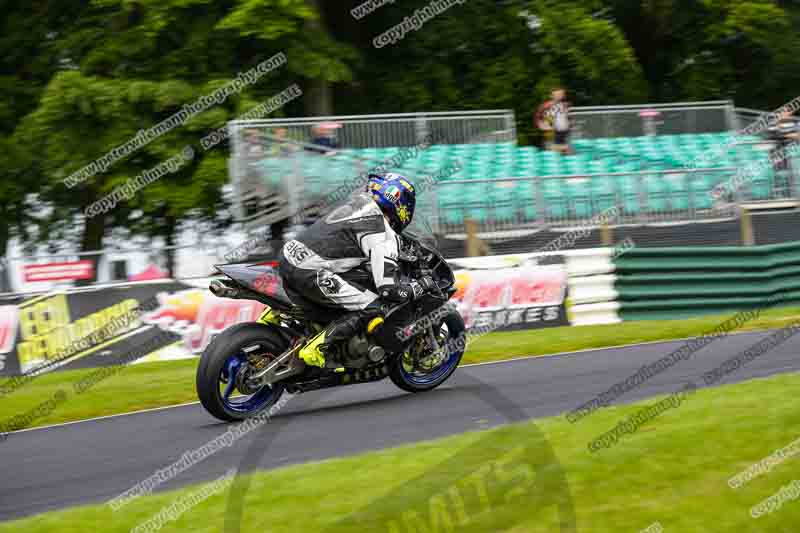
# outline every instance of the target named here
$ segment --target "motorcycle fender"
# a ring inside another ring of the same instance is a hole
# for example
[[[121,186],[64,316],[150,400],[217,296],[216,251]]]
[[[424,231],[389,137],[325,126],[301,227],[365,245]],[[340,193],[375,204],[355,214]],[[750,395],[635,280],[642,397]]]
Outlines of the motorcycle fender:
[[[257,321],[256,323],[268,328],[277,333],[285,340],[287,344],[291,345],[295,337],[292,336],[283,328],[274,324]]]

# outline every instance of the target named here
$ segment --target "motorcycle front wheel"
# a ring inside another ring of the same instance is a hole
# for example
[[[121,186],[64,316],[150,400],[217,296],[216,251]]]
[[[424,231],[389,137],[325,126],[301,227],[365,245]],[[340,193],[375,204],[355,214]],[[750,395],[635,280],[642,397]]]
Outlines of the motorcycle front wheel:
[[[434,389],[446,381],[452,374],[460,362],[464,352],[466,339],[464,321],[460,314],[455,311],[445,316],[437,333],[437,341],[440,345],[440,351],[433,353],[420,353],[424,348],[426,342],[424,338],[429,333],[421,333],[419,337],[412,342],[408,351],[396,357],[390,366],[389,377],[396,386],[408,392],[422,392]]]

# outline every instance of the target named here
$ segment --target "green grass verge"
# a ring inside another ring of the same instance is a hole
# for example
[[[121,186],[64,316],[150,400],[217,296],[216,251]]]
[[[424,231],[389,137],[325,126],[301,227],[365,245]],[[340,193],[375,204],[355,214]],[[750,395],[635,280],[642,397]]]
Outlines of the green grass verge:
[[[195,380],[196,359],[132,365],[80,395],[73,393],[73,384],[93,370],[82,370],[58,372],[43,375],[8,395],[0,396],[0,425],[13,416],[27,413],[62,389],[68,397],[49,413],[32,421],[27,427],[70,421],[196,401]],[[627,322],[619,324],[552,328],[487,334],[471,342],[463,360],[465,364],[627,344],[690,337],[708,332],[731,315],[720,315],[686,320]],[[744,324],[739,331],[782,327],[800,316],[800,308],[787,308],[765,310],[758,318]]]
[[[417,532],[456,531],[559,532],[553,497],[558,493],[558,473],[562,472],[572,499],[579,532],[637,532],[658,521],[666,532],[792,532],[800,522],[800,500],[784,502],[781,508],[756,520],[749,516],[750,508],[800,477],[793,457],[735,490],[729,487],[726,480],[800,437],[800,374],[790,374],[700,391],[623,438],[614,447],[592,454],[586,444],[650,402],[602,409],[573,425],[561,417],[501,427],[357,456],[295,466],[243,476],[250,484],[246,488],[236,483],[164,525],[163,531],[221,532],[230,491],[245,495],[241,532],[319,532],[334,533],[376,531],[404,533],[413,530],[403,520],[417,518]],[[195,487],[143,497],[115,512],[103,505],[76,508],[0,525],[0,531],[53,532],[128,531],[172,504],[177,498],[199,489]],[[561,468],[548,467],[542,436],[552,445]]]
[[[464,363],[472,363],[506,359],[526,355],[541,355],[596,348],[691,337],[710,332],[722,322],[734,314],[710,315],[698,318],[679,320],[655,320],[624,322],[617,324],[565,327],[493,333],[475,340],[470,346],[464,358]],[[736,332],[784,327],[793,320],[800,318],[800,307],[783,307],[765,310],[756,318],[744,323]]]

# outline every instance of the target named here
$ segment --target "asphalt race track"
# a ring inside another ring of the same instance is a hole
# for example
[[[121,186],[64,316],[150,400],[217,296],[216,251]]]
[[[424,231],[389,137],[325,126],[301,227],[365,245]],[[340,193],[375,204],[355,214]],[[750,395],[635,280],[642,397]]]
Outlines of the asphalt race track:
[[[492,389],[518,406],[527,418],[539,418],[567,412],[636,372],[643,364],[650,363],[685,344],[678,341],[463,367],[446,384],[431,393],[414,395],[402,392],[389,381],[310,393],[292,398],[263,431],[273,433],[267,440],[259,428],[160,486],[157,491],[213,479],[239,464],[256,436],[269,447],[257,466],[264,469],[383,448],[498,425],[510,420],[484,393]],[[184,452],[198,448],[228,429],[205,412],[199,404],[13,433],[0,446],[0,521],[70,506],[107,501],[180,458]],[[732,335],[714,342],[620,398],[620,404],[676,390],[690,379],[702,386],[702,375],[768,335],[761,332]],[[800,338],[793,337],[724,378],[722,384],[800,370]]]

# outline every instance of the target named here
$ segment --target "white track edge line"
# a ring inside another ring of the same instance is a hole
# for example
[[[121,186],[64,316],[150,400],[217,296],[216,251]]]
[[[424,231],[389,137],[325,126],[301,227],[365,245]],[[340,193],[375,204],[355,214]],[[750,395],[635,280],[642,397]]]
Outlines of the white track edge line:
[[[30,428],[26,428],[12,431],[5,434],[7,436],[19,433],[53,428],[88,422],[118,417],[138,414],[170,409],[192,405],[199,404],[199,401],[185,403],[158,407],[109,415],[100,416],[78,420],[51,424]]]

